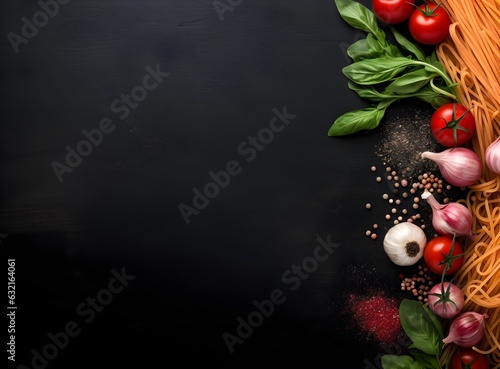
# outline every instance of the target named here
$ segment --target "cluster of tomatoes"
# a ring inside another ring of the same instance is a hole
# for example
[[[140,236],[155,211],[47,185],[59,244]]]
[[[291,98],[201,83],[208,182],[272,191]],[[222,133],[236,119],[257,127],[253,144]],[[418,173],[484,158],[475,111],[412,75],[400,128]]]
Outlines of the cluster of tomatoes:
[[[447,275],[452,275],[458,271],[463,264],[463,254],[464,250],[461,243],[448,236],[439,236],[431,239],[425,246],[423,258],[429,270],[441,276],[443,272]],[[451,358],[449,364],[448,369],[489,369],[490,365],[486,356],[476,351],[472,348],[464,347],[460,347]],[[445,271],[445,265],[448,265],[448,269]]]
[[[375,15],[382,23],[390,25],[400,24],[407,22],[409,32],[415,41],[424,45],[436,45],[445,40],[448,35],[451,22],[448,12],[441,6],[430,2],[426,2],[420,5],[416,5],[416,0],[372,0],[372,9]],[[472,138],[475,130],[475,121],[473,116],[465,106],[457,103],[448,103],[437,109],[431,120],[431,130],[437,141],[444,146],[449,147],[462,146]]]
[[[382,23],[393,25],[402,23],[407,21],[410,34],[411,34],[415,41],[425,45],[434,45],[443,41],[448,35],[451,22],[450,16],[444,8],[438,5],[431,3],[427,3],[417,6],[415,0],[372,0],[372,11]]]

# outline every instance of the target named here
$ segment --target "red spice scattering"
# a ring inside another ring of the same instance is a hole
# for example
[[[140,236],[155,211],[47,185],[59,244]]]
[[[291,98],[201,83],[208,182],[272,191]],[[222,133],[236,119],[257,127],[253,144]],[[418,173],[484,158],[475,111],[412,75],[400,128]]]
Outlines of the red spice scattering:
[[[349,309],[359,329],[370,338],[374,339],[380,342],[395,342],[402,329],[399,317],[398,302],[396,299],[387,297],[382,293],[372,296],[363,296],[355,294],[350,294],[347,301]]]

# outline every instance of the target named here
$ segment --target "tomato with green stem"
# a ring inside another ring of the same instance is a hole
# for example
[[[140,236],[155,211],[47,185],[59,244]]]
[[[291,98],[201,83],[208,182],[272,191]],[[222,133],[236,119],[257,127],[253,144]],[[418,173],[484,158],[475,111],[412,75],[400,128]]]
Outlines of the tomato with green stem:
[[[485,355],[478,352],[471,348],[461,348],[455,352],[451,358],[449,365],[449,369],[489,369],[490,367],[489,361]]]
[[[453,237],[447,236],[437,236],[428,241],[425,247],[423,256],[425,263],[431,272],[440,275],[451,275],[457,272],[463,264],[464,258],[464,250],[462,245]]]
[[[463,105],[458,103],[448,103],[441,106],[435,110],[431,117],[430,126],[432,134],[438,142],[444,146],[449,147],[463,146],[466,143],[474,136],[476,124],[474,117],[470,110]]]
[[[416,7],[408,19],[408,25],[411,36],[418,42],[425,45],[435,45],[445,40],[449,33],[449,28],[451,24],[451,19],[448,13],[441,4],[437,5],[432,3],[426,3]]]

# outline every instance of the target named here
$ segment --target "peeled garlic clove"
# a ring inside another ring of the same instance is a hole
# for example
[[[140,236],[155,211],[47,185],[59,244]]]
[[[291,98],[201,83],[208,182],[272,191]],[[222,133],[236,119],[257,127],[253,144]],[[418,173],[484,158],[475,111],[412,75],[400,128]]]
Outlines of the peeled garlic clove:
[[[392,226],[385,235],[383,243],[384,250],[393,263],[400,266],[405,266],[414,265],[423,255],[424,248],[426,244],[427,240],[425,233],[419,226],[409,222],[403,222]]]

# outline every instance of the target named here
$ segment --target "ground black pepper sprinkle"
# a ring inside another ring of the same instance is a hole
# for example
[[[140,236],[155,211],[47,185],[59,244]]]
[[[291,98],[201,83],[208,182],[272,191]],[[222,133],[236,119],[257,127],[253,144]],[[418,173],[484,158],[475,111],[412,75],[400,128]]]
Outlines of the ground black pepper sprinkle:
[[[405,178],[412,178],[418,173],[433,171],[438,169],[436,163],[429,160],[425,160],[420,157],[421,153],[425,151],[442,151],[444,148],[435,140],[430,129],[430,121],[434,109],[430,106],[420,106],[416,105],[415,108],[409,107],[404,109],[392,110],[387,111],[384,122],[380,126],[379,134],[381,138],[379,143],[376,146],[376,153],[381,159],[385,165],[400,173],[405,169]]]

